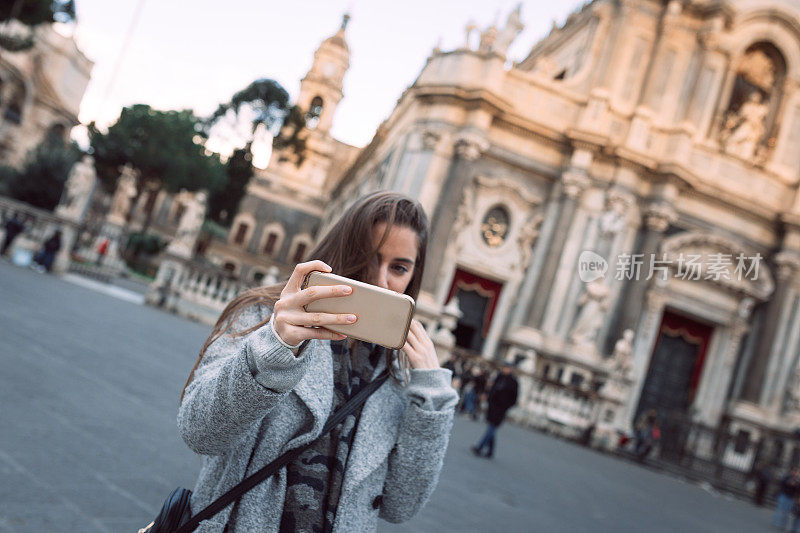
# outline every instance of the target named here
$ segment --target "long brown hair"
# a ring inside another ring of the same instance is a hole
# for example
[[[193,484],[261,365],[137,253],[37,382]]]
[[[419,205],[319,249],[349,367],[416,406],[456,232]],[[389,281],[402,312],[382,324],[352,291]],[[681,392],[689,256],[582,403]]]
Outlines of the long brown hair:
[[[321,260],[331,267],[334,274],[366,282],[371,268],[377,260],[377,251],[384,243],[392,226],[408,227],[417,233],[419,245],[412,278],[404,293],[417,300],[424,269],[428,235],[428,219],[421,205],[416,201],[404,195],[388,191],[379,191],[360,198],[348,209],[308,255],[308,260]],[[229,331],[245,309],[255,305],[264,304],[272,307],[279,298],[288,280],[276,284],[247,290],[230,302],[223,311],[205,342],[185,384],[181,396],[182,401],[186,388],[191,382],[203,356],[210,345],[226,333],[232,336],[245,335],[263,326],[269,321],[269,317],[254,326],[238,332]],[[385,223],[385,229],[377,246],[373,246],[373,227],[381,222]],[[386,364],[393,376],[397,380],[392,364],[397,355],[396,350],[386,350]],[[351,339],[351,354],[357,342]],[[401,367],[406,370],[406,363],[401,360]]]

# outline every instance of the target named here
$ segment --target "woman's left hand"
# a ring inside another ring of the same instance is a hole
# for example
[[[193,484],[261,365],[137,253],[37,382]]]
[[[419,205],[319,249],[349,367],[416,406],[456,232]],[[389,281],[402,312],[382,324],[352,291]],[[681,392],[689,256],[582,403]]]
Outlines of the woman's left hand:
[[[412,319],[411,325],[407,337],[406,342],[402,349],[406,355],[412,368],[417,369],[431,369],[440,368],[434,345],[427,333],[423,325],[416,319]]]

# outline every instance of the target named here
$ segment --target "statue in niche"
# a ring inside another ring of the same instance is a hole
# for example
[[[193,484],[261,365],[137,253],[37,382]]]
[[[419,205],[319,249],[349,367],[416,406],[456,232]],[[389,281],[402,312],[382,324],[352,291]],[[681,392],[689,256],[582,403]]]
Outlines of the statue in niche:
[[[625,227],[625,215],[626,205],[624,201],[617,197],[609,197],[607,204],[607,210],[601,215],[600,222],[600,231],[603,236],[613,236],[620,232]]]
[[[738,62],[729,105],[720,132],[720,141],[726,153],[745,159],[757,164],[765,162],[768,157],[769,147],[761,142],[767,132],[767,119],[771,105],[779,95],[779,90],[775,87],[780,87],[785,74],[785,62],[779,51],[767,43],[760,43],[750,47]]]
[[[634,333],[632,329],[625,329],[621,338],[615,344],[614,350],[611,359],[612,370],[620,377],[627,376],[631,368],[631,362],[632,348]]]
[[[604,317],[609,305],[610,290],[603,282],[601,277],[586,284],[585,291],[578,300],[580,310],[576,321],[569,336],[569,340],[576,345],[592,345],[603,323]]]
[[[767,103],[763,101],[763,97],[759,91],[752,91],[748,96],[747,100],[736,113],[729,117],[723,130],[724,147],[727,153],[746,159],[752,158],[755,153],[757,145],[765,133],[765,120],[769,110]]]

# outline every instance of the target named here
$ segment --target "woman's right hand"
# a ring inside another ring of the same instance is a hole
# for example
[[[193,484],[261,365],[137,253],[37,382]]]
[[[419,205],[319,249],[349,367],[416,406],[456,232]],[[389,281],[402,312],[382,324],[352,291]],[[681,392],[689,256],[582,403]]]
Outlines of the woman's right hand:
[[[301,289],[305,276],[312,271],[332,272],[331,267],[319,260],[297,264],[281,294],[280,299],[274,304],[272,320],[275,330],[279,337],[286,343],[293,346],[307,339],[318,339],[341,340],[347,337],[324,328],[328,325],[345,324],[353,324],[357,319],[356,315],[307,312],[302,307],[321,298],[339,297],[349,295],[352,289],[347,285],[324,286],[317,286]]]

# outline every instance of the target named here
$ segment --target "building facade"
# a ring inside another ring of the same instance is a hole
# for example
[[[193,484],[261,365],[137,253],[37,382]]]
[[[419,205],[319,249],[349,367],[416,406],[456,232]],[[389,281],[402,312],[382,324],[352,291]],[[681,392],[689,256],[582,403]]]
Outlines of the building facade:
[[[41,142],[47,135],[55,134],[67,140],[72,127],[79,124],[78,115],[81,101],[89,81],[93,64],[78,48],[73,38],[61,34],[48,24],[42,24],[34,30],[34,47],[18,52],[4,51],[0,56],[0,161],[18,167],[29,151]]]
[[[798,194],[800,125],[800,4],[793,2],[598,0],[585,5],[537,44],[524,60],[507,67],[506,49],[523,27],[517,9],[502,28],[467,28],[465,45],[453,51],[434,50],[422,71],[340,181],[323,216],[320,234],[357,196],[378,189],[394,189],[420,199],[433,224],[418,312],[428,324],[435,324],[451,297],[456,297],[462,313],[455,330],[457,344],[490,359],[516,358],[536,381],[523,394],[521,409],[532,411],[541,425],[585,427],[592,424],[626,431],[650,409],[738,436],[724,452],[730,463],[751,467],[755,447],[742,445],[769,437],[789,438],[800,425],[800,201]],[[548,394],[559,399],[561,406],[546,402]]]
[[[268,282],[288,273],[353,200],[377,189],[392,189],[418,199],[430,217],[431,231],[417,315],[436,339],[452,334],[459,349],[488,361],[516,360],[522,378],[520,400],[513,417],[521,422],[573,437],[592,427],[613,447],[616,431],[629,432],[643,415],[655,410],[680,457],[687,451],[745,473],[766,456],[779,465],[800,463],[796,434],[800,421],[800,2],[705,1],[597,0],[583,6],[537,44],[523,60],[509,65],[506,50],[523,28],[519,8],[499,27],[467,27],[464,45],[454,50],[434,49],[422,71],[365,148],[358,150],[334,140],[328,132],[350,59],[343,28],[319,47],[298,101],[308,110],[310,156],[298,168],[290,154],[275,150],[268,168],[253,179],[226,241],[213,243],[206,254],[247,283]],[[200,271],[179,275],[174,286],[223,305],[239,288]]]

